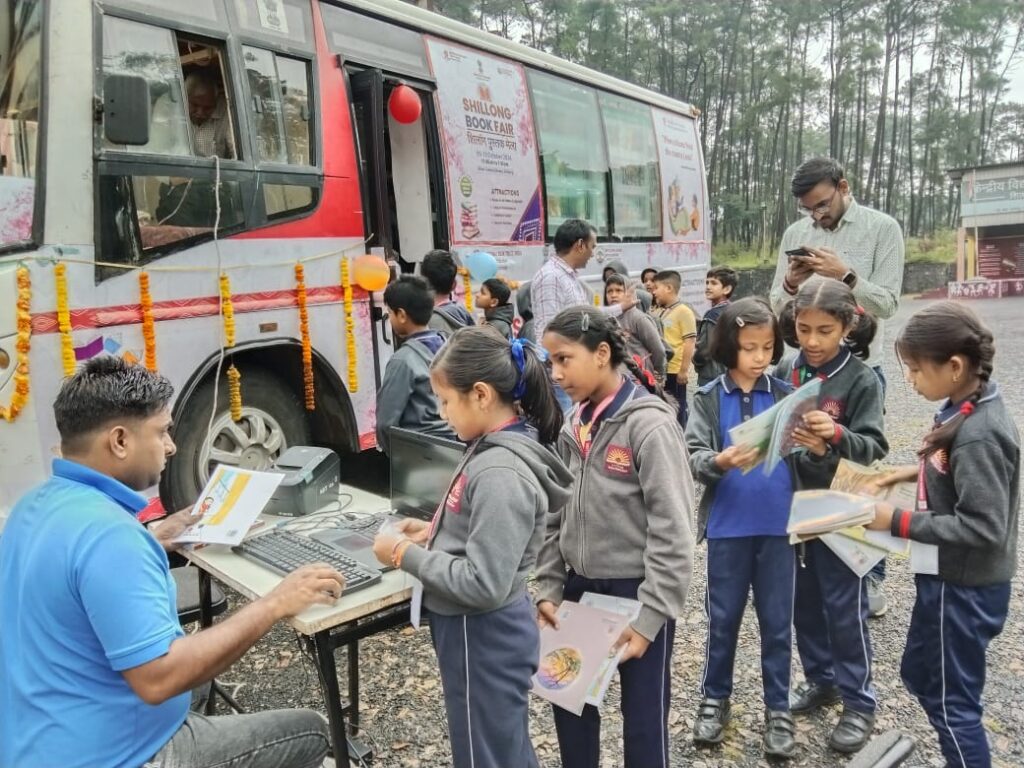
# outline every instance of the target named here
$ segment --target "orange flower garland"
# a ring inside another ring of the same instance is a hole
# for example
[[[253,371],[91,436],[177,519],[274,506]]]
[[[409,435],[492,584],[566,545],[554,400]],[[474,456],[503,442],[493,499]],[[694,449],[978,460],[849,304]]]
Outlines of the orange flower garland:
[[[229,348],[235,346],[235,323],[231,291],[230,281],[227,273],[222,272],[219,280],[221,304],[221,313],[223,318],[224,334],[224,345]]]
[[[58,327],[60,335],[62,366],[65,377],[73,376],[76,369],[76,362],[73,344],[68,297],[66,267],[65,263],[57,263],[54,271],[55,277]]]
[[[157,363],[155,345],[155,325],[153,315],[153,303],[150,291],[149,274],[144,271],[140,271],[138,277],[139,281],[140,301],[142,317],[142,331],[144,342],[144,363],[146,368],[151,371],[157,371]]]
[[[464,300],[467,311],[471,313],[474,311],[473,296],[471,282],[471,276],[468,269],[464,267],[459,267],[458,272],[463,276],[464,292]]]
[[[241,420],[242,416],[241,379],[241,374],[233,363],[226,371],[226,375],[228,379],[229,403],[230,414],[233,421],[237,422]]]
[[[349,268],[348,259],[343,257],[341,261],[341,280],[343,291],[344,321],[346,344],[346,352],[348,372],[348,388],[351,393],[358,392],[357,349],[355,335],[355,328],[353,314],[353,292]]]
[[[29,356],[32,325],[30,310],[31,304],[31,279],[29,270],[23,266],[18,268],[16,274],[18,293],[16,305],[17,317],[16,351],[17,357],[17,365],[14,377],[15,387],[9,407],[0,405],[0,418],[12,423],[27,402],[30,390],[29,367]]]
[[[306,288],[304,278],[304,266],[298,262],[295,266],[295,275],[297,286],[297,300],[299,311],[304,389],[305,408],[309,411],[315,411],[315,398],[311,346],[308,319]]]

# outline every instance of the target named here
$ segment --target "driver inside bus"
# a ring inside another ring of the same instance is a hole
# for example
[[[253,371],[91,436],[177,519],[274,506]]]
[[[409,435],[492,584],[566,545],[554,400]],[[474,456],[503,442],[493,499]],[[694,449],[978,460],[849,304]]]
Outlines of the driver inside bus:
[[[192,127],[195,154],[202,157],[218,156],[224,159],[231,159],[235,158],[226,101],[223,96],[221,86],[217,79],[204,70],[194,70],[185,77],[185,88],[188,102],[189,116]]]

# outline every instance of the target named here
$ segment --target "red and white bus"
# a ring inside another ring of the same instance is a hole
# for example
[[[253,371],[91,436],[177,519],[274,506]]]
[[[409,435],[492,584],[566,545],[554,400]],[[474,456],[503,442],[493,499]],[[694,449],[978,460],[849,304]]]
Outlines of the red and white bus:
[[[462,258],[479,249],[492,253],[509,279],[527,280],[543,261],[560,222],[583,216],[598,227],[600,246],[588,272],[595,279],[606,260],[621,259],[636,274],[649,264],[682,272],[685,298],[700,306],[710,240],[705,179],[695,108],[394,0],[67,0],[0,0],[0,407],[0,516],[27,487],[44,477],[59,445],[50,406],[64,374],[93,355],[112,354],[149,362],[174,382],[177,454],[169,464],[161,490],[165,502],[176,507],[190,502],[217,461],[263,469],[289,444],[316,443],[347,453],[373,448],[375,391],[392,346],[378,297],[356,286],[347,303],[341,277],[341,259],[375,252],[407,272],[432,248],[448,248]],[[410,123],[397,121],[388,100],[403,85],[418,95],[420,115]],[[226,370],[240,371],[242,412],[232,418]],[[223,289],[231,298],[234,345],[226,348]],[[303,263],[306,308],[301,312],[295,264]]]

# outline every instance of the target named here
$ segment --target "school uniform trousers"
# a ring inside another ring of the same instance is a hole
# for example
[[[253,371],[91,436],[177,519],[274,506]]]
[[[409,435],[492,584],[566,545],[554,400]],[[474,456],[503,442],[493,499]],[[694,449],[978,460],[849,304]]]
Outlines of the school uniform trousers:
[[[502,608],[487,613],[449,616],[429,612],[431,634],[440,669],[452,751],[452,765],[456,768],[537,768],[538,761],[529,735],[528,700],[532,677],[537,671],[540,649],[536,613],[526,592],[520,598]]]
[[[751,589],[760,632],[762,681],[766,709],[789,711],[789,700],[795,567],[793,548],[786,536],[747,536],[743,537],[708,539],[705,609],[708,617],[708,630],[702,686],[702,696],[714,699],[727,699],[732,695],[734,662],[740,627]]]
[[[798,649],[806,681],[825,686],[837,686],[845,707],[866,714],[874,713],[877,704],[872,681],[872,654],[867,622],[868,607],[865,581],[859,578],[821,541],[813,540],[796,547],[797,564],[796,593],[793,617]],[[803,562],[800,562],[802,547],[804,551]]]
[[[669,768],[668,745],[668,717],[671,689],[670,665],[676,622],[668,621],[647,649],[643,657],[622,663],[618,668],[621,691],[621,708],[623,719],[624,768]],[[600,710],[587,704],[579,717],[557,706],[553,709],[563,768],[597,768],[600,764]],[[569,571],[562,599],[576,601],[587,591],[636,600],[642,579],[590,579]]]
[[[1009,583],[975,587],[956,585],[936,576],[916,575],[917,593],[901,667],[901,676],[908,691],[917,698],[939,736],[940,746],[947,765],[959,768],[991,768],[990,751],[982,721],[981,697],[986,677],[986,651],[990,641],[1002,631],[1007,615],[1011,588]]]

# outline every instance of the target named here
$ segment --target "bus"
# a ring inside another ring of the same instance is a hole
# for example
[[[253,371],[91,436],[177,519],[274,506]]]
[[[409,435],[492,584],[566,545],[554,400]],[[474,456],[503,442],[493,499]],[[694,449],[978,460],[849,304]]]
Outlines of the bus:
[[[550,253],[553,234],[566,218],[586,218],[598,229],[599,248],[584,277],[598,285],[603,264],[620,259],[634,275],[648,265],[681,272],[684,298],[700,308],[711,246],[706,184],[696,108],[394,0],[61,0],[0,0],[0,489],[0,514],[45,474],[60,445],[50,407],[63,377],[95,355],[118,355],[159,370],[175,384],[174,435],[177,446],[159,490],[171,510],[190,504],[217,463],[266,469],[288,445],[316,443],[348,455],[374,448],[375,393],[394,345],[377,288],[364,289],[352,275],[361,255],[376,254],[396,271],[413,272],[428,250],[449,249],[460,260],[485,250],[510,280],[527,281]]]

